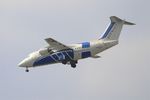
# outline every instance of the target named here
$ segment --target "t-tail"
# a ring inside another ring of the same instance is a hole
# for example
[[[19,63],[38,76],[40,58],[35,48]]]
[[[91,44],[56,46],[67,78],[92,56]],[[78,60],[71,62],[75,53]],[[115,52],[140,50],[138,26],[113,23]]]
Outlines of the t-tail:
[[[123,25],[136,25],[134,23],[128,22],[119,18],[115,16],[111,16],[110,18],[111,22],[107,29],[106,30],[101,36],[100,39],[109,40],[117,40],[118,41],[120,35]]]

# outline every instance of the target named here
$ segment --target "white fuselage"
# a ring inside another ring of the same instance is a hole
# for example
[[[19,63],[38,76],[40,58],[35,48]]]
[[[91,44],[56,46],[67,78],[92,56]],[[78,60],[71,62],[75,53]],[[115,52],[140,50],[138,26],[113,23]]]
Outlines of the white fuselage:
[[[70,45],[69,47],[73,49],[71,50],[56,51],[52,53],[47,52],[47,50],[43,51],[45,52],[40,53],[41,51],[41,49],[32,53],[20,63],[19,62],[19,66],[24,67],[33,67],[49,64],[60,63],[67,58],[67,62],[69,62],[73,60],[74,61],[79,61],[77,60],[86,58],[90,57],[94,57],[97,54],[119,43],[117,42],[119,41],[113,40],[109,41],[101,40],[93,40],[95,41],[86,42],[75,44]],[[46,47],[45,49],[47,49]]]

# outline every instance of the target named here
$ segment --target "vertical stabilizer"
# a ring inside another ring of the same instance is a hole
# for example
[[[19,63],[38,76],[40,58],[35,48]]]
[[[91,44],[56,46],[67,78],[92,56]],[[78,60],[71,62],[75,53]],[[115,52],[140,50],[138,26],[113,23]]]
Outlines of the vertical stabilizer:
[[[136,25],[134,23],[128,22],[119,18],[115,16],[111,16],[110,18],[111,22],[110,24],[104,33],[102,34],[100,39],[111,40],[118,40],[122,29],[123,25]]]

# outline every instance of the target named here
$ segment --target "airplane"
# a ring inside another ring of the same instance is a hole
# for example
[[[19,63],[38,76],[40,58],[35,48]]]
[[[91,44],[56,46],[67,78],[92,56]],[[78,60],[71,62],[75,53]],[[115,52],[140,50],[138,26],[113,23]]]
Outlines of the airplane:
[[[46,47],[42,49],[36,51],[28,55],[28,57],[26,58],[17,65],[20,67],[24,67],[27,69],[24,71],[29,72],[29,67],[35,67],[45,65],[58,63],[67,64],[71,65],[72,68],[75,68],[77,63],[78,63],[78,60],[88,58],[90,57],[95,58],[100,58],[99,54],[98,56],[97,54],[101,52],[118,44],[119,42],[119,38],[123,25],[135,25],[135,24],[121,19],[115,16],[111,16],[110,18],[111,22],[110,23],[104,32],[100,37],[101,38],[88,42],[84,42],[75,44],[67,45],[66,45],[55,40],[51,38],[46,38],[45,40],[49,45]]]

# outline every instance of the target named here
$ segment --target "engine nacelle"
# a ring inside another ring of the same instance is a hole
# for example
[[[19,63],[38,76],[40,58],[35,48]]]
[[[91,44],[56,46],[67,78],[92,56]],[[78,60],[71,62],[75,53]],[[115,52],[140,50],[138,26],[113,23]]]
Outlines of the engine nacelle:
[[[39,52],[41,55],[46,55],[54,53],[53,52],[53,50],[49,48],[42,48],[44,49],[40,49]]]

